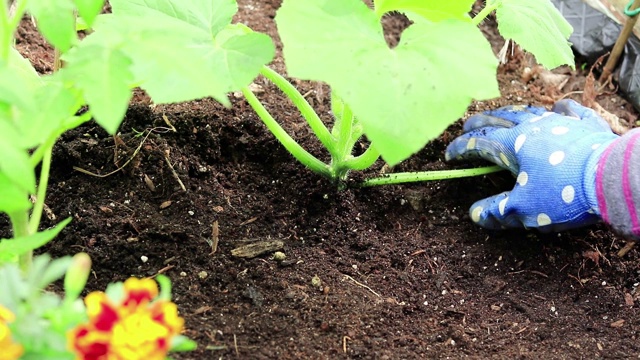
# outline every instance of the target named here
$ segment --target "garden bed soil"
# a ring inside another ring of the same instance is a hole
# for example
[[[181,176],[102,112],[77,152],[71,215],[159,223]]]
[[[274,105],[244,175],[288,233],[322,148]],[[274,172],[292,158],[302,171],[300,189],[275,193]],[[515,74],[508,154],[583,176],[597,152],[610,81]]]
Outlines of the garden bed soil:
[[[47,203],[50,211],[42,226],[48,227],[71,215],[74,221],[44,250],[57,257],[86,251],[94,261],[87,291],[102,289],[111,282],[163,273],[173,281],[174,299],[186,321],[185,334],[198,342],[198,351],[175,356],[182,359],[240,358],[245,359],[313,359],[336,358],[385,359],[445,358],[631,358],[640,356],[640,254],[636,248],[619,258],[616,254],[626,242],[601,225],[558,234],[540,234],[534,231],[489,232],[473,225],[466,212],[473,201],[512,188],[515,179],[504,173],[465,179],[338,191],[334,185],[299,165],[277,142],[242,98],[233,96],[230,110],[209,99],[174,105],[151,106],[145,94],[137,91],[118,136],[110,137],[93,122],[63,135],[55,147]],[[584,89],[588,69],[561,69],[554,72],[570,76],[567,84],[559,90],[539,78],[523,79],[524,69],[533,65],[530,57],[516,51],[498,73],[503,98],[472,104],[468,114],[512,103],[545,105],[569,93]],[[290,133],[309,150],[326,161],[327,157],[294,107],[276,89],[261,78],[256,80],[261,100]],[[479,163],[444,164],[444,147],[462,131],[459,121],[424,149],[392,171],[448,169],[473,166]],[[273,21],[279,1],[243,0],[236,19],[273,37],[281,48]],[[17,46],[43,73],[51,70],[54,54],[26,20],[20,29]],[[233,257],[230,250],[250,242],[282,240],[285,261],[274,261],[271,252],[252,259]],[[295,82],[324,119],[330,122],[329,89],[316,83]],[[625,100],[614,94],[601,94],[595,101],[634,125],[638,115]],[[396,15],[384,20],[392,44],[407,22]],[[494,20],[488,19],[482,27],[497,52],[504,42],[496,33]],[[385,170],[380,162],[370,171],[352,177],[371,176]],[[215,253],[210,245],[216,223],[219,242]],[[96,178],[73,167],[105,175],[123,166],[122,171]],[[279,54],[273,68],[285,71]],[[9,236],[8,227],[2,225],[2,235]],[[567,95],[579,100],[579,92]]]

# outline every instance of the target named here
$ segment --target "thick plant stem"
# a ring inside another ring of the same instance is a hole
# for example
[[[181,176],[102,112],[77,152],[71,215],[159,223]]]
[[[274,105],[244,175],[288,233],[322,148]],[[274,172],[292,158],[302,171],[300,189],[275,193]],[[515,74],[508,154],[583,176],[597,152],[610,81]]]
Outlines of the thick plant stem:
[[[490,166],[488,167],[484,167],[468,169],[432,171],[399,173],[391,174],[381,177],[372,178],[364,181],[359,185],[362,187],[366,187],[382,185],[390,185],[424,181],[441,180],[477,176],[504,170],[498,166]]]
[[[329,166],[312,155],[299,145],[277,122],[271,115],[248,87],[241,88],[241,90],[246,99],[249,104],[271,132],[289,152],[293,156],[300,162],[316,173],[331,178],[332,176]]]
[[[345,161],[344,164],[347,167],[352,170],[363,170],[367,169],[373,165],[380,155],[379,152],[372,146],[370,145],[364,153],[356,157],[353,157]]]
[[[351,142],[354,117],[352,112],[350,108],[347,104],[343,104],[343,110],[340,119],[337,149],[336,153],[340,160],[344,159],[351,154],[352,146],[348,146]]]
[[[53,147],[49,146],[45,151],[43,157],[39,181],[36,197],[36,201],[33,208],[31,217],[29,221],[29,234],[37,233],[40,222],[45,202],[47,188],[48,184]]]
[[[472,19],[472,23],[477,26],[492,12],[498,8],[502,4],[502,0],[494,0],[492,1],[490,0],[486,2],[486,6]]]
[[[27,211],[22,212],[12,213],[9,216],[12,227],[13,233],[13,238],[26,237],[30,235],[29,228],[29,216]],[[33,250],[19,256],[19,266],[24,272],[28,271],[31,267],[33,259]]]
[[[314,133],[323,145],[325,147],[332,153],[336,146],[335,144],[335,140],[315,111],[298,90],[280,74],[266,66],[263,66],[261,73],[266,78],[275,84],[293,103],[298,109],[309,125]]]

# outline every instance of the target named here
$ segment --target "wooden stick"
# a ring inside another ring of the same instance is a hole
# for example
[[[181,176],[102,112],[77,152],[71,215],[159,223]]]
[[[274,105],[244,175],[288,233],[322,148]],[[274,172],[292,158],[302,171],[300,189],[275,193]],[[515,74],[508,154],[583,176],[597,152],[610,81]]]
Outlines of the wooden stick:
[[[621,32],[613,48],[601,75],[599,79],[601,83],[607,80],[610,76],[614,68],[635,25],[639,16],[635,15],[627,19]],[[640,0],[634,0],[633,4],[629,9],[631,12],[640,7]]]

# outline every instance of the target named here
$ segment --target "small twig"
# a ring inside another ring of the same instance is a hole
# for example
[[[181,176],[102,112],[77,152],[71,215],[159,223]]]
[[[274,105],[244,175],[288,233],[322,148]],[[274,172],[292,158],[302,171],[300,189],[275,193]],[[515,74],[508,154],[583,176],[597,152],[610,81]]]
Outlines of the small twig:
[[[347,340],[351,340],[351,338],[347,336],[343,336],[343,352],[346,353],[347,353]]]
[[[113,171],[103,175],[94,173],[90,171],[74,166],[73,165],[73,169],[82,173],[92,176],[101,178],[105,178],[114,174],[120,171],[130,163],[136,156],[151,133],[152,133],[153,129],[150,129],[146,135],[135,150],[133,154],[124,164]]]
[[[174,168],[168,156],[169,151],[168,150],[164,152],[164,157],[168,165],[169,166],[173,176],[179,184],[181,188],[185,193],[187,190],[185,186],[179,177]]]
[[[631,250],[635,247],[636,243],[636,241],[627,241],[626,245],[621,249],[618,251],[617,255],[618,257],[622,257],[624,256]]]
[[[350,276],[345,274],[344,277],[352,281],[357,285],[361,286],[361,287],[365,288],[378,297],[381,297],[381,295],[377,293],[368,286],[357,281]]]
[[[167,116],[166,116],[163,112],[162,117],[165,122],[173,132],[177,132],[176,128],[172,125]]]
[[[233,336],[234,340],[234,348],[237,356],[238,354],[239,356],[239,352],[238,347],[236,334],[234,332]]]
[[[529,270],[529,272],[543,277],[546,278],[550,277],[549,276],[541,272],[534,270]]]
[[[175,267],[175,265],[169,265],[157,271],[157,273],[150,278],[154,278],[158,275],[162,274],[171,269]]]

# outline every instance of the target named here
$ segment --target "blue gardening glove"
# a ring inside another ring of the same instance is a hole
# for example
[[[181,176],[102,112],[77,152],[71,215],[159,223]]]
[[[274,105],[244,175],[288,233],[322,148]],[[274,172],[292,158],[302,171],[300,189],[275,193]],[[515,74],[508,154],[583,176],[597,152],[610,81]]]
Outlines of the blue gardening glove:
[[[541,107],[523,106],[509,106],[470,117],[464,125],[464,134],[455,139],[446,149],[445,160],[475,158],[483,158],[509,170],[517,179],[513,190],[478,201],[470,207],[470,218],[477,224],[490,229],[517,228],[537,228],[543,231],[557,231],[589,225],[600,220],[596,195],[595,170],[602,153],[618,136],[612,132],[608,124],[593,111],[572,100],[561,100],[556,103],[551,112]]]

